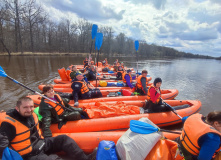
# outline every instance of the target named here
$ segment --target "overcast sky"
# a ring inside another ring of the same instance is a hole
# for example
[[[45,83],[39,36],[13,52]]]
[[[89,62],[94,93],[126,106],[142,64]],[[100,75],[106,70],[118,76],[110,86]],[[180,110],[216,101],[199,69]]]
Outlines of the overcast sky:
[[[38,0],[49,13],[54,20],[64,19],[64,17],[70,18],[74,21],[76,21],[80,18],[85,18],[90,22],[99,26],[111,26],[117,34],[123,32],[128,37],[138,40],[144,40],[149,44],[155,44],[174,48],[180,51],[191,52],[189,53],[208,55],[217,57],[221,55],[221,0]]]

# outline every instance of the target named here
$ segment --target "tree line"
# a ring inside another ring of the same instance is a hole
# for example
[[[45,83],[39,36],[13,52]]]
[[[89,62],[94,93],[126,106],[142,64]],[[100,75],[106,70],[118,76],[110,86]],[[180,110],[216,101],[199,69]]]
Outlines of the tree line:
[[[28,0],[25,2],[18,2],[18,0],[1,0],[0,5],[0,52],[6,52],[10,55],[11,52],[19,52],[22,54],[25,52],[39,52],[46,53],[50,52],[71,53],[89,53],[91,42],[91,29],[93,24],[84,19],[79,19],[75,22],[71,22],[71,19],[63,19],[58,22],[53,21],[47,12],[43,9],[41,5],[37,4],[35,0]],[[103,43],[100,51],[106,55],[104,56],[111,56],[115,55],[120,56],[135,56],[134,39],[126,37],[124,33],[116,34],[112,27],[99,26],[98,32],[103,33]],[[144,40],[139,40],[140,44],[138,55],[141,57],[180,57],[203,58],[212,58],[212,57],[200,55],[195,55],[190,53],[180,52],[174,49],[153,44],[147,44]]]

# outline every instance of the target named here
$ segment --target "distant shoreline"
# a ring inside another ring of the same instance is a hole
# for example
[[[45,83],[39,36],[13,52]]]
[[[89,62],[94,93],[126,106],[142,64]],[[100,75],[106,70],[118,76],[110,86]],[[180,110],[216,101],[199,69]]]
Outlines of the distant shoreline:
[[[40,52],[36,52],[32,53],[33,52],[24,52],[22,55],[21,52],[13,52],[12,51],[11,56],[73,56],[80,57],[84,57],[89,55],[89,53],[61,53],[55,52],[51,53],[47,52],[47,53]],[[7,53],[0,53],[0,56],[9,56],[9,54]]]
[[[22,55],[21,52],[13,52],[12,51],[11,56],[67,56],[82,57],[88,57],[89,55],[89,53],[63,53],[55,52],[51,53],[47,52],[48,53],[40,52],[33,52],[35,53],[29,52],[24,52]],[[110,56],[108,57],[132,57],[134,56],[122,55],[112,55]],[[9,56],[8,53],[4,52],[6,53],[0,53],[0,56]],[[106,56],[103,54],[98,54],[101,56]],[[92,53],[92,56],[95,56],[95,53]]]
[[[29,52],[24,52],[22,55],[21,52],[13,52],[12,51],[11,56],[65,56],[82,57],[88,57],[89,55],[89,53],[67,53],[51,52],[46,52],[48,53],[40,52],[33,52],[35,53]],[[159,59],[164,58],[195,58],[200,59],[198,58],[203,59],[212,59],[221,60],[221,57],[214,57],[206,58],[198,57],[200,58],[194,57],[152,57],[150,58],[155,58]],[[109,55],[109,57],[119,58],[129,57],[132,58],[137,56],[133,55],[135,56],[123,55],[115,54],[113,55]],[[7,52],[3,53],[0,53],[0,57],[3,56],[9,56]],[[106,56],[108,57],[108,56],[103,54],[99,54],[101,57]],[[92,53],[93,58],[95,55],[95,53]],[[149,58],[151,57],[147,57],[145,58]]]

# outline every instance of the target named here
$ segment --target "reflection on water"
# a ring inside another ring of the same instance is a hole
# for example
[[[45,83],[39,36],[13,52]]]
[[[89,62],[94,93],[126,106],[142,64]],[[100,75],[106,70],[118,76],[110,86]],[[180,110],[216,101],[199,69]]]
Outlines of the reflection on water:
[[[221,105],[220,92],[221,94],[221,85],[220,81],[221,77],[221,62],[217,60],[188,59],[179,59],[153,60],[147,59],[149,60],[140,60],[138,64],[138,69],[141,73],[142,69],[147,69],[152,78],[161,77],[163,81],[162,88],[169,89],[175,88],[179,90],[179,94],[176,99],[199,99],[202,103],[202,108],[201,112],[205,115],[212,110],[219,110]],[[23,57],[19,56],[19,57],[0,57],[0,64],[8,75],[31,88],[38,91],[38,85],[42,83],[53,83],[53,79],[59,77],[57,69],[63,67],[67,67],[71,64],[82,64],[84,58],[80,58],[68,56],[42,56],[28,57],[30,56]],[[22,96],[26,95],[30,92],[6,78],[0,77],[0,108],[2,109],[14,107],[17,99]],[[119,58],[119,61],[124,61],[126,66],[136,68],[137,66],[135,58]],[[111,58],[109,62],[113,63],[115,59]]]

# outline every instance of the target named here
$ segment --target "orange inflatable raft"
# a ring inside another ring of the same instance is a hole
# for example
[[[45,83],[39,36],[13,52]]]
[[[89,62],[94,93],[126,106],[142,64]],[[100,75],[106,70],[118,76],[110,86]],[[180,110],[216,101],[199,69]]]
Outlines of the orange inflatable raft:
[[[130,120],[138,120],[143,117],[147,117],[148,118],[155,124],[159,126],[167,126],[175,124],[182,122],[182,120],[176,115],[171,111],[167,112],[155,113],[135,114],[137,115],[129,115],[114,117],[105,118],[89,119],[84,119],[76,121],[71,121],[67,122],[59,131],[57,124],[53,124],[51,125],[51,129],[53,133],[68,133],[81,132],[102,131],[116,130],[127,129],[129,128],[129,124]],[[197,100],[166,100],[164,101],[172,106],[178,106],[187,104],[191,106],[186,108],[185,108],[177,110],[177,112],[181,117],[189,116],[200,111],[201,106],[201,102]],[[34,101],[36,104],[36,97],[38,96],[30,96]]]
[[[57,83],[63,84],[70,83],[71,83],[70,72],[72,71],[68,70],[66,72],[65,68],[60,68],[62,69],[58,69],[58,72],[61,78],[62,79],[54,79],[54,82]],[[104,81],[111,82],[118,82],[115,80],[106,80]],[[90,81],[90,83],[93,83],[91,84],[96,85],[96,81]],[[152,78],[151,77],[147,77],[148,79],[149,82]],[[133,82],[136,82],[136,80],[133,80]],[[99,77],[102,78],[102,77],[103,76]],[[99,85],[99,80],[98,83]]]
[[[94,148],[98,147],[100,141],[104,140],[108,141],[112,141],[116,144],[118,140],[125,132],[126,131],[117,131],[113,132],[112,131],[108,132],[92,132],[74,133],[62,133],[67,135],[70,137],[75,140],[75,141],[82,150],[87,153],[91,153],[92,152]],[[180,134],[175,134],[171,133],[163,132],[164,137],[168,138],[166,139],[175,140],[179,135]],[[61,133],[53,133],[53,136],[57,136],[62,134]],[[181,131],[177,131],[175,132],[179,132]]]
[[[146,96],[139,96],[135,95],[137,96],[124,96],[110,97],[106,97],[90,99],[78,100],[79,104],[84,103],[99,102],[103,102],[120,101],[135,101],[139,100],[144,102],[144,101],[146,98]],[[174,99],[178,94],[179,93],[177,89],[166,89],[168,90],[163,90],[161,91],[161,95],[162,99],[167,100]],[[37,106],[40,104],[41,98],[39,95],[31,95],[31,97],[34,101],[36,107]],[[74,101],[72,100],[70,100],[69,104],[72,105],[74,104]],[[59,92],[58,88],[54,90]],[[109,93],[108,91],[107,93]]]

